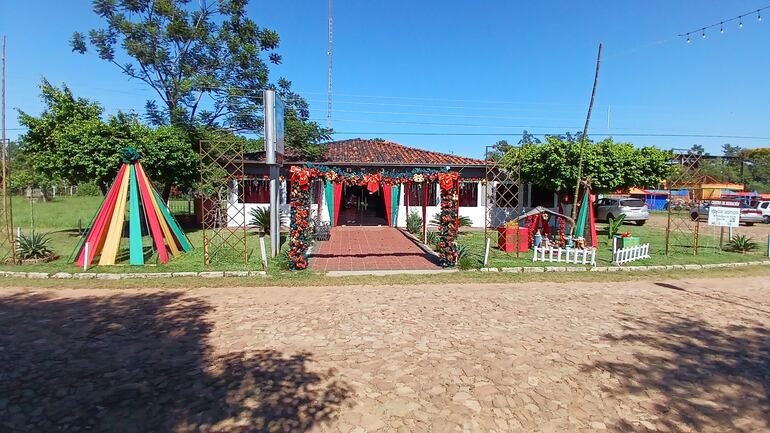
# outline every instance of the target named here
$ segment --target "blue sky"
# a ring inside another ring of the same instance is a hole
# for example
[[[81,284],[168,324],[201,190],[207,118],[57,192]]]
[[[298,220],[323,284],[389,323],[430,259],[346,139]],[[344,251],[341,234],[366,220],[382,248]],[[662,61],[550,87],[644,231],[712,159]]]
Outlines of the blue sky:
[[[596,139],[609,135],[640,145],[654,144],[666,148],[683,148],[698,143],[714,154],[726,143],[748,147],[768,147],[770,140],[759,139],[625,136],[620,134],[692,134],[770,137],[770,9],[762,23],[753,15],[745,18],[742,30],[734,23],[725,24],[725,34],[710,29],[705,40],[697,33],[690,44],[675,35],[769,5],[770,0],[717,1],[549,1],[527,2],[495,1],[369,1],[335,0],[334,93],[333,125],[337,139],[353,137],[381,137],[412,146],[470,156],[482,156],[485,146],[503,138],[515,143],[524,128],[539,134],[582,130],[593,77],[597,45],[602,40],[605,49],[597,99],[590,134]],[[115,68],[91,55],[72,54],[67,41],[74,30],[85,31],[100,24],[87,1],[9,0],[0,4],[0,32],[7,34],[7,97],[9,138],[21,134],[14,107],[36,114],[41,110],[37,86],[42,76],[55,83],[67,83],[77,95],[96,99],[112,114],[119,109],[142,112],[145,99],[154,95],[142,82],[130,81]],[[279,31],[283,64],[271,68],[272,78],[285,77],[310,101],[312,117],[326,123],[326,0],[319,0],[250,1],[249,14],[261,25]]]

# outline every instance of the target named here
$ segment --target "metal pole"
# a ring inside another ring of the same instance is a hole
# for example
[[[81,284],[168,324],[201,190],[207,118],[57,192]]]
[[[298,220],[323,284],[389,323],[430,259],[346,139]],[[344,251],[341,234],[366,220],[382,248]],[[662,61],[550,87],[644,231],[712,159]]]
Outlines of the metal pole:
[[[280,200],[279,167],[271,164],[270,169],[270,231],[271,257],[275,257],[279,254],[280,248],[280,220],[279,216],[280,212]]]

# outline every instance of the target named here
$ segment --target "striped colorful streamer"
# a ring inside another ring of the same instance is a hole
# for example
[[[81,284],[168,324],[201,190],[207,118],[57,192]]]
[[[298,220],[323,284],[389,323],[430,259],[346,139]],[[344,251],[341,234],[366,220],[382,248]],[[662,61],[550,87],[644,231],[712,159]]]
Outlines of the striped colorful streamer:
[[[115,265],[119,255],[125,219],[128,218],[129,252],[129,264],[139,266],[145,264],[145,251],[142,239],[142,220],[147,221],[149,233],[161,263],[166,263],[169,259],[169,253],[175,257],[192,250],[192,246],[147,176],[139,160],[130,160],[121,167],[112,186],[87,231],[85,239],[75,252],[77,266],[90,266],[96,257],[100,266]],[[86,257],[86,243],[88,247],[88,257]]]

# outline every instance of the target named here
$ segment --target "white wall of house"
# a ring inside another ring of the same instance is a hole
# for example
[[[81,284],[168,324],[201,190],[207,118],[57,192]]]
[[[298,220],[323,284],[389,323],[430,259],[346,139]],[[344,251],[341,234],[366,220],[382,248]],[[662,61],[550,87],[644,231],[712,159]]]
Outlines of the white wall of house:
[[[494,194],[497,186],[493,181],[487,184],[476,182],[477,194],[477,203],[475,207],[460,206],[460,215],[470,218],[472,222],[472,227],[483,228],[486,220],[487,203],[490,204],[490,218],[492,227],[501,225],[523,211],[532,209],[531,190],[532,186],[528,184],[523,184],[523,188],[527,188],[527,193],[519,196],[522,203],[518,209],[514,208],[496,207]],[[248,225],[250,211],[255,208],[268,208],[268,204],[237,203],[238,194],[233,190],[230,196],[231,205],[228,207],[229,221],[230,226]],[[406,187],[402,187],[400,192],[397,222],[398,227],[406,227],[407,211],[405,204]],[[288,217],[290,213],[290,206],[286,201],[286,191],[287,185],[286,181],[281,181],[280,188],[281,211]],[[329,212],[325,200],[325,194],[321,194],[319,198],[321,202],[321,221],[330,222]],[[433,216],[440,211],[440,203],[436,206],[426,206],[426,213],[429,221]],[[413,205],[408,208],[408,212],[416,212],[422,217],[422,206]],[[552,209],[558,210],[558,197],[554,192],[553,197]],[[314,215],[318,208],[318,203],[312,203],[311,211]],[[439,187],[436,183],[436,196],[440,198]],[[242,223],[236,219],[244,219]],[[232,187],[237,189],[237,184]],[[239,212],[243,209],[244,213]]]
[[[459,210],[460,215],[470,218],[472,222],[472,227],[478,227],[483,228],[485,223],[485,206],[483,185],[479,182],[476,182],[476,188],[478,188],[476,207],[461,206]],[[402,188],[399,205],[397,223],[398,227],[406,227],[407,211],[405,204],[405,198],[406,188]],[[427,219],[430,221],[435,214],[441,211],[440,202],[440,188],[438,184],[434,185],[439,202],[438,206],[426,206]],[[410,213],[415,212],[422,217],[422,206],[416,205],[410,205],[408,211]]]

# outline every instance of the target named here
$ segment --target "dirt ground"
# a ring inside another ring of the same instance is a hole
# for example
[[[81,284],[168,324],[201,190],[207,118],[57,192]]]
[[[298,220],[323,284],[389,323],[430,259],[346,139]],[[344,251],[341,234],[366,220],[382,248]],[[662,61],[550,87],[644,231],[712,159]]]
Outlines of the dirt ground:
[[[591,432],[751,432],[770,431],[770,281],[765,277],[605,283],[351,287],[190,289],[185,291],[68,289],[50,290],[0,289],[0,431],[192,432],[319,431],[448,432],[452,431]]]

